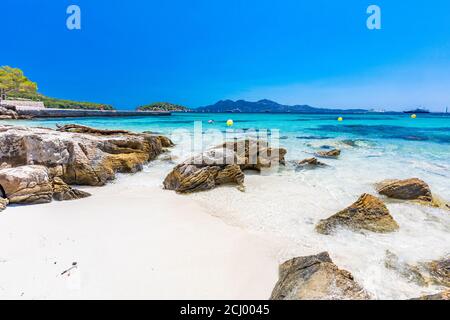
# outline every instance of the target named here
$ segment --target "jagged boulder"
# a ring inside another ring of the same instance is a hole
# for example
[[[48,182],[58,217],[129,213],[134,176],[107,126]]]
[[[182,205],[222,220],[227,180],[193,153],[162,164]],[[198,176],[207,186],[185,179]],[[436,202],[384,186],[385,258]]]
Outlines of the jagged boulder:
[[[213,189],[217,186],[230,183],[237,184],[239,190],[244,191],[244,175],[243,170],[260,170],[274,166],[280,163],[284,163],[284,156],[287,150],[270,148],[266,142],[253,140],[244,140],[242,141],[236,141],[230,144],[224,144],[197,155],[191,157],[175,167],[166,177],[163,183],[165,189],[170,190],[174,190],[179,193],[189,193]]]
[[[86,127],[81,127],[76,125],[61,127],[57,131],[52,129],[5,126],[0,126],[0,163],[6,163],[14,167],[28,165],[41,165],[48,168],[51,179],[55,176],[62,178],[67,184],[102,186],[109,180],[114,179],[117,172],[132,173],[140,170],[144,163],[154,159],[164,151],[165,146],[172,145],[167,138],[145,134],[136,134],[120,131],[99,130]]]
[[[323,151],[319,151],[315,153],[316,156],[322,158],[329,158],[336,159],[340,156],[341,152],[339,149],[331,149],[333,150]]]
[[[10,203],[18,203],[29,204],[46,203],[51,201],[53,192],[52,186],[47,168],[43,166],[37,166],[33,165],[31,166],[24,166],[12,168],[8,168],[0,170],[0,185],[5,193]]]
[[[376,184],[376,188],[378,193],[387,197],[396,199],[405,200],[418,200],[427,202],[431,202],[433,198],[430,188],[425,182],[421,180],[416,178],[401,180],[386,180]]]
[[[64,201],[80,199],[85,198],[91,196],[91,194],[87,192],[81,190],[75,189],[66,184],[63,180],[57,177],[56,176],[53,180],[52,184],[53,190],[53,199],[59,201]]]
[[[270,146],[268,142],[264,140],[245,139],[243,140],[238,140],[224,143],[221,145],[216,147],[216,149],[224,149],[233,151],[236,157],[242,170],[253,170],[260,171],[263,169],[270,168],[279,165],[285,165],[285,157],[287,150],[283,148],[274,148]]]
[[[271,300],[362,300],[371,299],[365,291],[354,279],[352,275],[347,271],[339,269],[333,262],[327,252],[325,252],[317,255],[295,258],[284,263],[279,267],[279,279],[271,295]]]
[[[17,112],[13,106],[0,105],[0,120],[4,120],[19,119],[19,116]]]
[[[317,232],[328,235],[332,233],[337,227],[341,226],[349,228],[353,230],[367,230],[381,233],[392,232],[398,229],[399,227],[397,223],[390,214],[389,211],[383,202],[374,196],[367,194],[363,194],[356,202],[347,208],[328,218],[320,221],[316,227]]]
[[[152,136],[156,136],[161,144],[163,148],[168,148],[173,147],[175,146],[173,142],[167,137],[160,135],[150,135]]]
[[[238,165],[227,165],[222,167],[218,166],[206,166],[202,167],[190,164],[182,164],[175,167],[169,175],[165,179],[163,184],[165,189],[170,190],[174,190],[179,193],[189,193],[208,190],[212,189],[220,185],[230,183],[236,183],[242,190],[244,181],[244,174]]]

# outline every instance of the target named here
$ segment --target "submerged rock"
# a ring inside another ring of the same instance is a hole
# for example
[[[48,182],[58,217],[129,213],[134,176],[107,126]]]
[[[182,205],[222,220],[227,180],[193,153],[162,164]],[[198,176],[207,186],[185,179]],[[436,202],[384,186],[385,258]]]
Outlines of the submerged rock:
[[[313,169],[319,167],[323,167],[327,166],[326,164],[319,161],[318,160],[317,158],[307,158],[309,159],[305,159],[296,163],[297,167],[304,169]]]
[[[388,269],[393,270],[397,272],[402,276],[410,281],[415,283],[421,286],[425,286],[429,285],[429,281],[427,279],[422,273],[418,266],[413,266],[407,263],[400,260],[398,256],[387,249],[386,253],[385,266]]]
[[[383,202],[377,198],[369,194],[363,194],[356,202],[349,207],[326,219],[320,221],[316,227],[317,232],[328,235],[332,233],[337,227],[341,226],[349,228],[357,231],[362,229],[381,233],[392,232],[398,229],[399,227],[397,223],[390,214],[389,211]]]
[[[57,125],[57,131],[63,132],[80,133],[84,133],[96,135],[107,135],[128,134],[133,134],[129,131],[123,130],[113,130],[92,128],[90,127],[74,124],[70,124],[66,125],[62,125],[64,126]]]
[[[80,199],[85,198],[91,196],[91,194],[87,192],[76,189],[74,189],[68,185],[61,179],[57,177],[53,180],[52,184],[53,190],[53,199],[57,200],[58,201],[63,201]]]
[[[117,172],[130,173],[141,170],[144,163],[154,159],[163,152],[165,147],[171,145],[171,141],[164,137],[141,134],[136,134],[120,131],[101,130],[75,125],[60,127],[59,131],[42,128],[31,128],[0,125],[0,163],[6,163],[14,167],[28,165],[41,165],[47,167],[51,177],[56,176],[61,178],[68,184],[102,186],[109,180],[114,179]]]
[[[0,185],[10,203],[34,204],[51,202],[53,191],[47,168],[43,166],[34,166],[24,166],[13,168],[8,168],[0,170]]]
[[[421,286],[427,286],[434,285],[450,287],[450,258],[448,257],[438,260],[418,263],[414,265],[402,261],[393,253],[387,250],[385,264],[386,268],[394,270],[407,279]]]
[[[426,264],[426,267],[429,273],[434,284],[450,287],[450,257],[448,257],[441,260],[432,261]]]
[[[333,150],[325,151],[319,151],[315,153],[317,157],[326,158],[332,158],[336,159],[340,156],[341,152],[339,149],[331,149]]]
[[[450,290],[447,290],[440,293],[432,295],[423,296],[419,298],[411,299],[412,300],[443,300],[447,301],[450,300]]]
[[[421,180],[416,178],[401,180],[386,180],[376,184],[376,188],[378,193],[385,196],[396,199],[405,200],[418,200],[422,201],[431,202],[432,200],[432,194],[429,186],[425,182]]]
[[[279,269],[279,279],[271,295],[271,300],[360,300],[371,299],[365,291],[354,279],[352,275],[347,271],[339,269],[333,262],[327,252],[325,252],[317,255],[295,258],[282,264]]]

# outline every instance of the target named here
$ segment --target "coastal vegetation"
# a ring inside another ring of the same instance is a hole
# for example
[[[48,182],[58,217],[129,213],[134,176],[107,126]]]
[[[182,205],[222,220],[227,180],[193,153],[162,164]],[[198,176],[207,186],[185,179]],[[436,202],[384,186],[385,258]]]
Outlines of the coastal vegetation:
[[[2,66],[0,69],[0,90],[6,94],[35,93],[36,93],[37,89],[37,83],[33,82],[26,77],[24,75],[23,71],[17,68],[13,68],[8,66]]]
[[[183,106],[166,102],[156,102],[151,104],[140,106],[136,109],[139,111],[157,111],[184,112],[188,112],[189,110],[188,108]]]
[[[37,101],[42,101],[46,108],[63,109],[72,109],[95,110],[112,110],[114,109],[111,105],[98,103],[86,102],[75,101],[63,99],[48,97],[42,94],[38,93],[21,92],[19,93],[15,93],[8,95],[8,99],[13,99]]]
[[[49,97],[37,92],[38,88],[37,83],[32,81],[24,75],[24,73],[21,69],[8,66],[2,66],[0,69],[0,90],[6,95],[6,99],[13,100],[23,100],[40,101],[44,103],[45,107],[49,108],[66,109],[102,110],[113,110],[113,106],[99,103],[72,101],[73,100],[60,99]]]

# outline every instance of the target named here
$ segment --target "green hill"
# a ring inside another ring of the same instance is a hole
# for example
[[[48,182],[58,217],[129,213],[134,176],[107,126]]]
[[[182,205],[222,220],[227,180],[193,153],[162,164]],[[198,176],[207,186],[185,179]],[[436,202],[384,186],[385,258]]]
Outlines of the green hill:
[[[5,95],[7,100],[22,99],[36,101],[42,101],[47,108],[70,109],[106,110],[114,110],[111,105],[87,102],[81,102],[48,97],[37,92],[38,88],[37,83],[32,81],[26,77],[21,69],[8,66],[0,66],[0,92]]]
[[[157,103],[147,104],[149,105],[140,106],[136,109],[139,111],[162,111],[181,112],[186,112],[190,111],[189,109],[183,106],[170,103],[166,102],[155,102]]]

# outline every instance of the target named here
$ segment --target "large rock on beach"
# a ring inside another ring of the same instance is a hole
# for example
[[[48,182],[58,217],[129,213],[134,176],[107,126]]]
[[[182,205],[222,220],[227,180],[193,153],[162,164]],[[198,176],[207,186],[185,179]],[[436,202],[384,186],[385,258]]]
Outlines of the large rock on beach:
[[[365,291],[354,279],[352,275],[347,271],[339,269],[333,262],[328,253],[325,252],[318,255],[294,258],[282,264],[279,269],[279,279],[271,295],[271,300],[362,300],[371,299]]]
[[[33,166],[24,166],[12,168],[8,168],[0,170],[0,185],[10,203],[34,204],[51,202],[53,191],[51,181],[49,177],[48,169],[43,166],[31,165]]]
[[[0,105],[0,120],[8,120],[19,119],[19,116],[15,108],[15,107],[12,106]]]
[[[165,189],[170,190],[174,190],[179,193],[189,193],[213,189],[217,186],[225,184],[236,184],[241,191],[244,191],[244,175],[243,170],[260,170],[280,164],[284,164],[285,149],[277,149],[269,147],[266,141],[244,140],[225,144],[218,146],[203,153],[195,155],[178,165],[168,174],[163,183]]]
[[[396,199],[405,200],[416,200],[428,202],[431,202],[433,198],[430,188],[425,182],[421,180],[416,178],[401,180],[386,180],[376,184],[376,188],[378,193],[387,197]]]
[[[99,186],[103,185],[108,181],[115,178],[116,172],[132,173],[140,170],[144,163],[154,159],[163,152],[165,148],[172,145],[171,141],[164,137],[147,134],[135,134],[124,131],[101,130],[75,125],[61,127],[57,130],[42,128],[32,128],[8,126],[0,126],[0,163],[5,163],[13,167],[29,165],[41,165],[48,168],[50,177],[60,177],[65,183],[70,184]]]
[[[53,199],[58,201],[62,201],[75,200],[85,198],[91,196],[91,194],[87,192],[81,190],[75,189],[66,184],[61,178],[57,177],[55,177],[52,183],[53,193]]]
[[[244,181],[244,175],[239,166],[237,165],[229,165],[221,167],[219,166],[209,166],[201,167],[190,164],[182,164],[175,167],[164,180],[164,188],[170,190],[174,190],[179,193],[189,193],[209,190],[223,184],[233,183],[242,188]]]
[[[369,194],[363,194],[355,203],[345,209],[326,219],[320,221],[316,227],[317,232],[328,235],[332,233],[337,227],[346,227],[356,231],[365,230],[382,233],[392,232],[398,229],[399,227],[397,223],[390,214],[385,204],[377,198]]]

